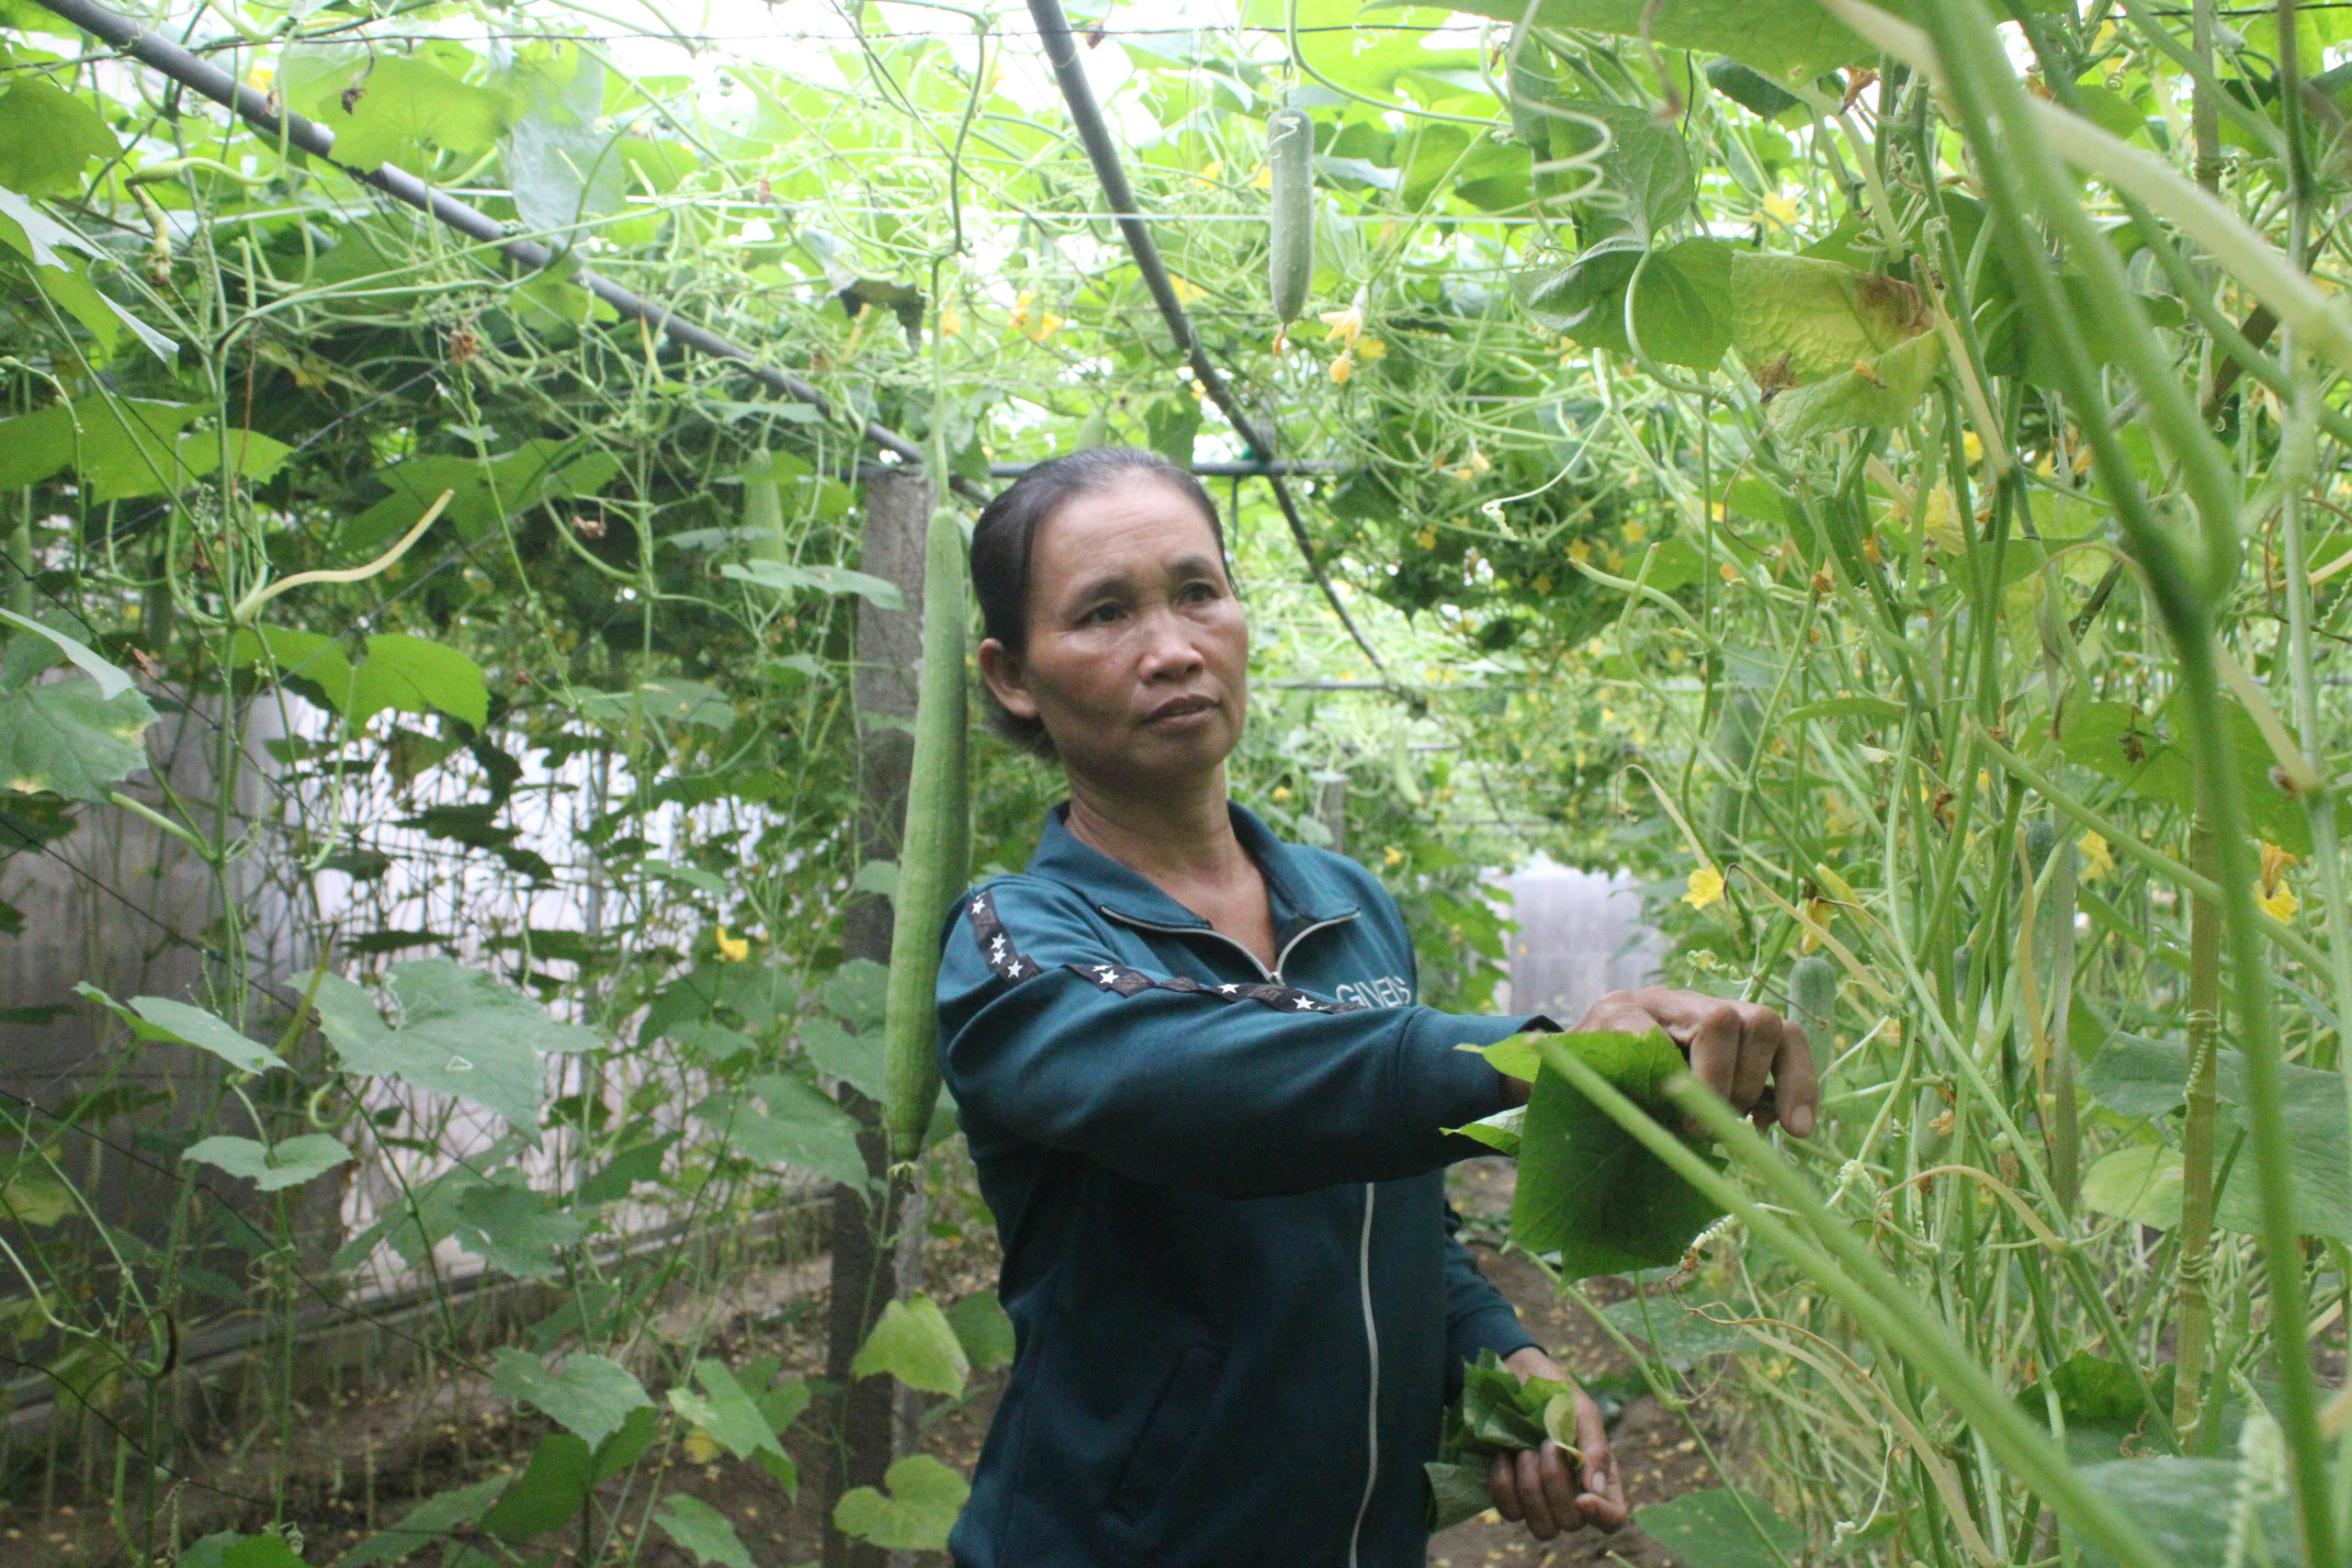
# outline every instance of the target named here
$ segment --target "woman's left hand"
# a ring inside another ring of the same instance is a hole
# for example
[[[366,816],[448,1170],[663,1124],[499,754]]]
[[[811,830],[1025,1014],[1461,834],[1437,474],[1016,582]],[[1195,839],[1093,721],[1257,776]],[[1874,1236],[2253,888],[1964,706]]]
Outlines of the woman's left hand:
[[[1580,1472],[1572,1473],[1566,1451],[1548,1438],[1541,1449],[1495,1457],[1490,1472],[1490,1492],[1498,1510],[1506,1519],[1524,1523],[1536,1540],[1548,1540],[1588,1525],[1611,1534],[1623,1528],[1630,1516],[1600,1412],[1594,1403],[1542,1349],[1529,1346],[1504,1360],[1504,1365],[1523,1380],[1535,1377],[1569,1384],[1573,1392],[1578,1446],[1581,1450]]]
[[[1656,987],[1603,995],[1571,1032],[1661,1031],[1684,1053],[1700,1080],[1763,1129],[1776,1122],[1794,1137],[1809,1137],[1817,1119],[1820,1089],[1809,1043],[1802,1025],[1760,1004],[1724,999],[1692,991]]]

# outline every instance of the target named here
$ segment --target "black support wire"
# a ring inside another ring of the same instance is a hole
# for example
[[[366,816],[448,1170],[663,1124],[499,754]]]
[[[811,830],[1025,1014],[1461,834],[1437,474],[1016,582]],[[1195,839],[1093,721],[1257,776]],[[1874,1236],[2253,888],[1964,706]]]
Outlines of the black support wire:
[[[1272,423],[1255,421],[1241,408],[1229,385],[1209,359],[1185,313],[1121,163],[1077,51],[1077,42],[1059,0],[1027,0],[1027,5],[1076,129],[1125,243],[1180,353],[1184,354],[1199,385],[1249,446],[1252,470],[1264,473],[1306,567],[1335,615],[1378,673],[1392,684],[1385,663],[1350,615],[1316,556],[1304,519],[1282,474],[1273,469],[1274,433]]]
[[[388,163],[370,172],[334,161],[334,132],[302,116],[273,107],[266,97],[177,43],[143,28],[139,22],[89,0],[37,0],[40,5],[193,91],[227,107],[261,131],[337,166],[353,177],[481,243],[495,247],[512,262],[536,271],[548,267],[555,254],[538,242],[509,236],[501,222]],[[583,266],[572,279],[625,316],[639,320],[690,350],[737,362],[761,384],[834,418],[835,407],[816,387],[785,371],[756,363],[752,351]],[[864,439],[915,466],[924,461],[921,446],[870,419],[863,423]],[[976,502],[985,503],[988,493],[961,476],[950,476],[948,485]]]

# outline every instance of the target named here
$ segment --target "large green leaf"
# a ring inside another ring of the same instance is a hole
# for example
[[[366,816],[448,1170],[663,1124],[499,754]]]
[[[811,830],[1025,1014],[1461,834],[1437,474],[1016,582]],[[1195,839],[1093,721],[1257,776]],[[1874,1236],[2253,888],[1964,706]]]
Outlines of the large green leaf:
[[[583,1240],[590,1227],[586,1217],[557,1206],[548,1195],[531,1188],[521,1171],[508,1168],[485,1183],[464,1191],[457,1200],[458,1235],[468,1250],[515,1278],[548,1278],[563,1271],[560,1253]]]
[[[964,1348],[938,1305],[928,1294],[919,1292],[908,1299],[889,1302],[851,1364],[854,1379],[887,1373],[909,1388],[958,1398],[963,1393],[971,1370]]]
[[[0,489],[31,485],[70,468],[86,479],[94,502],[178,491],[220,468],[224,437],[218,431],[183,435],[184,428],[206,411],[202,405],[93,395],[0,421]],[[290,452],[283,443],[256,432],[232,429],[226,434],[229,457],[243,477],[266,479]]]
[[[1688,1492],[1671,1501],[1637,1509],[1633,1517],[1641,1529],[1689,1568],[1781,1568],[1781,1562],[1803,1561],[1806,1543],[1803,1533],[1778,1516],[1766,1502],[1751,1494],[1722,1486]]]
[[[989,1371],[1012,1364],[1018,1341],[1014,1325],[994,1290],[984,1289],[964,1297],[945,1310],[944,1316],[972,1368]]]
[[[633,690],[610,694],[587,691],[575,694],[574,705],[582,716],[609,728],[624,730],[638,721],[682,724],[723,731],[734,723],[737,712],[720,687],[682,677],[666,676],[639,682]]]
[[[107,699],[95,682],[79,678],[53,681],[30,680],[40,665],[24,671],[24,661],[11,659],[0,672],[0,788],[18,794],[54,793],[74,800],[103,803],[119,782],[148,763],[141,738],[156,715],[144,697],[132,690]],[[10,683],[11,672],[23,671],[22,683]],[[30,633],[18,633],[10,645],[30,638]]]
[[[884,1045],[877,1032],[853,1035],[832,1019],[818,1015],[802,1021],[797,1033],[802,1051],[820,1071],[846,1082],[867,1097],[879,1102],[884,1093]]]
[[[833,1511],[833,1525],[844,1534],[889,1551],[942,1551],[971,1489],[961,1475],[928,1454],[916,1454],[892,1463],[884,1479],[888,1495],[870,1487],[857,1487],[843,1495]]]
[[[490,1476],[470,1485],[458,1485],[426,1498],[401,1517],[334,1561],[334,1568],[383,1568],[383,1563],[401,1563],[416,1551],[439,1543],[463,1523],[472,1523],[496,1500],[513,1476]]]
[[[250,626],[238,629],[232,641],[231,661],[241,668],[267,667],[278,676],[306,683],[311,694],[340,715],[349,711],[356,671],[338,639],[320,633],[277,626]]]
[[[466,84],[422,57],[383,53],[356,86],[341,95],[322,121],[335,136],[333,155],[337,162],[368,172],[387,162],[420,175],[428,173],[441,152],[470,157],[488,150],[514,120],[515,105],[506,94]]]
[[[356,668],[345,719],[355,731],[379,712],[393,711],[423,716],[439,711],[460,719],[478,731],[487,724],[488,693],[481,670],[468,656],[448,645],[402,634],[376,634],[366,638],[366,659]]]
[[[2241,1466],[2235,1461],[2158,1457],[2086,1466],[2078,1472],[2082,1481],[2131,1519],[2146,1540],[2173,1562],[2189,1568],[2224,1563],[2239,1496]],[[2280,1496],[2255,1511],[2263,1554],[2248,1553],[2245,1562],[2268,1562],[2272,1568],[2302,1568],[2304,1562],[2291,1501]],[[2116,1560],[2089,1542],[2078,1542],[2085,1568],[2113,1568]]]
[[[522,108],[508,131],[502,152],[516,210],[527,229],[559,232],[579,222],[612,213],[621,206],[628,164],[621,152],[621,133],[598,124],[604,102],[605,68],[600,58],[574,39],[537,41],[522,48],[502,84]],[[569,243],[568,236],[558,238],[558,248]]]
[[[709,1505],[685,1493],[672,1493],[664,1497],[653,1519],[667,1537],[700,1565],[718,1564],[722,1568],[758,1568],[728,1519]]]
[[[1572,1280],[1678,1262],[1697,1235],[1720,1217],[1721,1212],[1585,1097],[1551,1065],[1554,1057],[1569,1053],[1670,1128],[1683,1120],[1664,1098],[1664,1085],[1687,1070],[1683,1058],[1663,1034],[1584,1032],[1544,1037],[1539,1043],[1547,1064],[1534,1084],[1524,1122],[1511,1221],[1513,1241],[1532,1252],[1559,1252],[1562,1273]]]
[[[2278,1069],[2298,1220],[2303,1233],[2352,1242],[2352,1127],[2346,1127],[2345,1079],[2339,1073],[2283,1063]],[[2141,1117],[2163,1116],[2184,1103],[2189,1065],[2187,1044],[2120,1033],[2104,1045],[2085,1070],[2085,1086],[2097,1100],[2121,1114]],[[2101,1157],[2086,1179],[2085,1201],[2098,1210],[2168,1230],[2179,1223],[2181,1164],[2177,1152],[2150,1145],[2132,1145]],[[2233,1231],[2257,1235],[2263,1228],[2251,1160],[2242,1159],[2233,1168],[2215,1211],[2218,1223]],[[2231,1126],[2249,1133],[2244,1054],[2224,1048],[2215,1062],[2216,1095]]]
[[[437,1494],[401,1516],[397,1522],[368,1537],[336,1560],[335,1568],[376,1568],[402,1562],[419,1549],[438,1543],[459,1526],[481,1517],[510,1483],[511,1477],[503,1474]]]
[[[1850,373],[1857,361],[1871,362],[1894,346],[1932,330],[1932,315],[1925,296],[1913,284],[1831,260],[1743,249],[1734,253],[1731,285],[1735,317],[1734,342],[1750,370],[1775,386],[1796,387]]]
[[[1650,35],[1657,44],[1731,56],[1781,82],[1807,83],[1826,71],[1869,56],[1867,46],[1813,0],[1659,0],[1651,13]],[[1537,25],[1640,37],[1652,0],[1542,0],[1532,18]],[[1528,8],[1513,0],[1469,0],[1457,8],[1515,25],[1525,19]]]
[[[1732,341],[1734,317],[1731,281],[1734,249],[1723,241],[1697,237],[1651,254],[1639,266],[1634,284],[1634,327],[1647,355],[1662,363],[1702,370],[1713,369]]]
[[[344,547],[364,557],[378,551],[408,530],[445,490],[454,493],[443,518],[463,536],[471,540],[502,526],[505,519],[556,500],[594,493],[618,472],[618,462],[607,453],[549,438],[535,438],[484,461],[439,454],[410,458],[373,477],[392,493],[371,504],[345,526]]]
[[[156,997],[133,997],[129,1009],[166,1037],[212,1053],[243,1071],[258,1074],[272,1068],[287,1068],[288,1064],[269,1048],[253,1041],[210,1012],[185,1002]]]
[[[1587,119],[1600,122],[1609,132],[1607,150],[1594,156],[1601,188],[1589,198],[1613,208],[1637,236],[1646,241],[1689,210],[1696,194],[1695,174],[1687,145],[1677,127],[1658,124],[1646,107],[1592,99],[1564,99],[1560,107],[1581,118],[1554,118],[1549,141],[1554,159],[1590,155],[1601,145],[1600,134]]]
[[[26,72],[0,95],[0,186],[33,197],[80,193],[85,164],[93,158],[113,158],[120,152],[120,144],[96,111],[82,98],[62,89],[45,76]]]
[[[185,1151],[182,1158],[213,1166],[235,1176],[254,1180],[261,1191],[275,1191],[302,1184],[354,1158],[349,1147],[325,1133],[298,1135],[272,1145],[239,1136],[215,1135],[202,1139]]]
[[[1927,391],[1943,360],[1942,339],[1932,333],[1924,333],[1902,343],[1867,362],[1858,359],[1851,367],[1826,379],[1779,394],[1769,406],[1768,422],[1782,438],[1792,441],[1826,432],[1864,427],[1893,427],[1902,423]]]
[[[842,567],[795,565],[773,560],[755,560],[744,565],[729,564],[721,567],[723,576],[786,592],[811,590],[829,594],[856,593],[886,611],[905,609],[901,590],[888,581]]]
[[[617,1361],[598,1354],[578,1351],[568,1357],[560,1371],[550,1371],[537,1356],[503,1346],[492,1354],[492,1390],[502,1397],[533,1405],[593,1448],[619,1428],[632,1411],[652,1403],[635,1376]]]
[[[481,1521],[484,1531],[509,1542],[520,1542],[568,1525],[579,1513],[593,1483],[593,1457],[590,1445],[580,1437],[567,1431],[544,1434],[522,1473],[512,1481]]]
[[[2176,696],[2153,719],[2125,702],[2068,703],[2063,721],[2060,747],[2069,760],[2120,783],[2134,795],[2168,805],[2187,816],[2196,806],[2196,762],[2188,742],[2187,718]],[[2221,704],[2232,740],[2236,786],[2256,835],[2297,856],[2309,856],[2312,848],[2306,808],[2270,780],[2273,754],[2251,714],[2234,701],[2223,697]]]
[[[540,1005],[483,974],[445,959],[422,959],[392,965],[383,987],[395,1005],[396,1025],[387,1025],[368,992],[333,974],[322,978],[315,1003],[322,1027],[345,1071],[399,1078],[417,1089],[465,1098],[505,1118],[517,1128],[537,1131],[544,1092],[544,1055],[588,1051],[599,1043],[594,1032],[553,1021]]]
[[[780,1455],[784,1452],[779,1435],[761,1405],[723,1363],[706,1359],[695,1362],[693,1376],[701,1392],[697,1393],[681,1384],[668,1390],[670,1406],[683,1418],[699,1427],[740,1459],[749,1461],[763,1452]]]
[[[713,1095],[695,1110],[697,1118],[719,1131],[736,1151],[759,1163],[793,1165],[854,1188],[865,1188],[869,1176],[856,1141],[857,1122],[836,1104],[803,1080],[778,1073],[753,1078],[745,1087],[747,1093]]]

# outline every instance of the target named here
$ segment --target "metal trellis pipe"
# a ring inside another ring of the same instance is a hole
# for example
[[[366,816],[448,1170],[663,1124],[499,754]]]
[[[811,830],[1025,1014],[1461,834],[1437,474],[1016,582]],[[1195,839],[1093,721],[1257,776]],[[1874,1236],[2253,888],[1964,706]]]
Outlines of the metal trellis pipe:
[[[261,131],[333,164],[358,180],[474,241],[495,247],[511,261],[537,272],[555,259],[549,246],[509,235],[501,222],[389,163],[368,172],[334,159],[334,131],[302,116],[273,107],[269,99],[172,39],[147,29],[138,21],[87,0],[37,0],[44,7],[198,94],[227,107]],[[680,344],[710,356],[736,361],[761,384],[834,418],[834,406],[817,388],[786,371],[757,363],[751,350],[583,266],[572,279],[626,317],[641,321]],[[922,448],[896,432],[869,420],[863,423],[864,439],[913,465],[923,463]],[[949,476],[949,486],[978,503],[989,500],[987,492],[961,476]]]
[[[1128,249],[1180,352],[1185,355],[1203,391],[1216,404],[1261,464],[1275,456],[1272,424],[1254,420],[1241,408],[1229,385],[1208,358],[1182,308],[1125,171],[1078,52],[1077,42],[1059,0],[1026,0],[1073,122]],[[1337,617],[1384,680],[1389,677],[1384,662],[1350,615],[1316,556],[1302,515],[1282,475],[1269,471],[1265,475],[1307,569]]]

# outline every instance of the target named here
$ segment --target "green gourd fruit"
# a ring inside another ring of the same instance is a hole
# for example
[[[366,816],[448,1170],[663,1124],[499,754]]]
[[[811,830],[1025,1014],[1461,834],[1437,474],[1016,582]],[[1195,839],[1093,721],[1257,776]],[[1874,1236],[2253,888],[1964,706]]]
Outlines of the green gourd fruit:
[[[1306,304],[1314,265],[1314,127],[1311,119],[1302,109],[1276,108],[1268,120],[1266,156],[1271,184],[1270,218],[1270,293],[1277,321],[1286,325],[1299,317]]]
[[[1838,985],[1837,967],[1830,960],[1817,953],[1800,957],[1792,967],[1789,978],[1789,993],[1796,1021],[1805,1030],[1809,1039],[1818,1044],[1829,1039]]]

